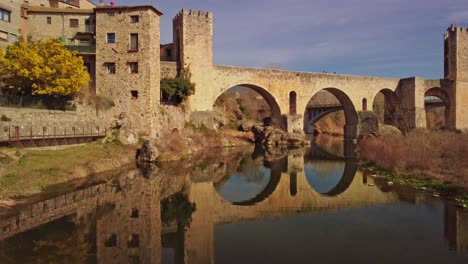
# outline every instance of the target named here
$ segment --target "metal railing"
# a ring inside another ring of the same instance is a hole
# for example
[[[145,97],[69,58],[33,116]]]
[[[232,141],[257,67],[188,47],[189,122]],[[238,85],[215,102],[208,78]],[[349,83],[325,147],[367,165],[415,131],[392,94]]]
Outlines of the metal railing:
[[[10,126],[4,128],[8,130],[8,136],[0,137],[0,143],[14,143],[26,141],[32,141],[63,140],[85,138],[102,138],[106,136],[108,131],[107,127],[101,128],[99,126],[77,127],[76,126],[70,127],[65,127],[59,131],[56,127],[42,127],[42,133],[33,130],[33,126],[26,129],[23,129],[18,126]]]

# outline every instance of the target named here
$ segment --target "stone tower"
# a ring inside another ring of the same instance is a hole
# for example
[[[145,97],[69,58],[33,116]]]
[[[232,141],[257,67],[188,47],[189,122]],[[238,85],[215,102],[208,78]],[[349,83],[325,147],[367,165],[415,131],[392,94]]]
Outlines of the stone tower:
[[[455,27],[453,24],[448,29],[444,37],[444,75],[445,79],[457,81],[468,81],[468,28]]]
[[[213,15],[209,12],[182,9],[173,19],[173,32],[174,54],[177,62],[178,74],[187,74],[192,82],[196,83],[195,94],[190,97],[191,106],[193,111],[208,111],[212,110],[212,90],[210,86],[212,81],[212,76],[211,72],[213,65]]]
[[[159,49],[160,39],[160,12],[151,6],[120,6],[110,7],[95,7],[96,25],[96,92],[113,100],[116,106],[114,116],[119,116],[132,121],[133,129],[140,135],[154,136],[155,132],[154,116],[160,100],[160,53]]]
[[[465,106],[468,101],[468,28],[462,28],[451,25],[444,36],[444,77],[449,83],[451,93],[450,98],[450,103],[451,107],[454,112],[455,124],[455,128],[460,129],[464,129],[468,128],[468,107]]]

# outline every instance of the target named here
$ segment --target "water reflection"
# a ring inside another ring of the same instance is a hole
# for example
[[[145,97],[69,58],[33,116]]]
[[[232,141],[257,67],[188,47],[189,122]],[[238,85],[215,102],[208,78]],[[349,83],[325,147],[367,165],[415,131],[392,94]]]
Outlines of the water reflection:
[[[125,171],[111,181],[71,192],[30,205],[19,207],[0,217],[0,257],[3,263],[162,263],[309,263],[312,259],[316,262],[368,262],[377,260],[384,263],[406,262],[413,263],[424,257],[426,263],[466,263],[468,248],[468,212],[421,193],[388,185],[382,180],[376,180],[356,170],[357,164],[350,147],[343,146],[343,155],[324,153],[323,149],[298,149],[282,155],[252,155],[251,150],[217,153],[203,158],[195,157],[182,165],[178,162],[145,172],[144,178],[139,171]]]

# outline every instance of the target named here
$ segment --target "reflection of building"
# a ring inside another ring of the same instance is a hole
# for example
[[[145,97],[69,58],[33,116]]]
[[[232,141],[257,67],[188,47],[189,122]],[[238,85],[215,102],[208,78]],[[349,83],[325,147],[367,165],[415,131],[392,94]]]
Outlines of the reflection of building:
[[[445,210],[445,222],[444,220],[445,228],[445,236],[448,241],[450,248],[460,252],[464,251],[468,252],[468,210],[462,210],[458,209],[453,205],[446,205]]]

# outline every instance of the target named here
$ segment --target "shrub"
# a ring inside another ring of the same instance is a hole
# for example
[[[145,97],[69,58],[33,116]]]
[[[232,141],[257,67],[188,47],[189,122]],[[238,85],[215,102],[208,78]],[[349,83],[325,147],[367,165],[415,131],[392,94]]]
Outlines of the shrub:
[[[161,79],[160,83],[162,92],[163,100],[173,104],[179,104],[186,100],[187,97],[195,93],[195,84],[190,82],[187,78],[181,77],[177,77],[175,78],[165,78]]]
[[[12,119],[7,117],[7,116],[3,114],[2,116],[1,114],[0,121],[11,121]]]

